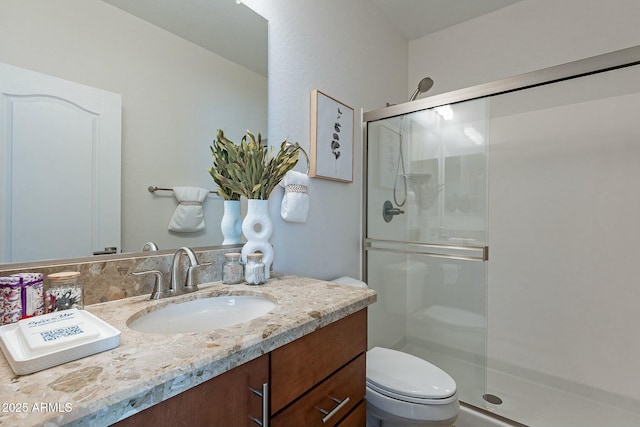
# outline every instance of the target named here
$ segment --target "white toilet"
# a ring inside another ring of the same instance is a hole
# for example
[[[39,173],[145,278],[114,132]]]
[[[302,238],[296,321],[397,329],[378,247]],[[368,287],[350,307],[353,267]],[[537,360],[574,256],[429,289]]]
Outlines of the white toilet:
[[[367,352],[366,396],[367,404],[367,427],[397,427],[434,426],[451,427],[458,417],[459,404],[455,381],[445,372],[427,361],[403,352],[380,347],[375,347]],[[366,283],[347,277],[340,277],[333,282],[360,287],[365,287]]]
[[[379,347],[375,347],[367,352],[367,381],[366,388],[367,410],[367,427],[452,426],[458,416],[459,404],[455,381],[445,372],[427,361],[403,352]]]

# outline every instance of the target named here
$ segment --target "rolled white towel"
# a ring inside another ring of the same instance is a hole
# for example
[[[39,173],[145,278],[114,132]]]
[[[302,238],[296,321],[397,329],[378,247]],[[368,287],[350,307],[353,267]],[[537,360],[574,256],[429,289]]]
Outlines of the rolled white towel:
[[[281,206],[281,216],[285,221],[292,222],[302,223],[306,222],[309,209],[309,198],[308,191],[309,175],[295,171],[288,171],[280,184],[284,188],[285,192]]]
[[[179,203],[169,223],[168,230],[176,232],[194,232],[201,231],[205,229],[204,213],[202,203],[206,198],[209,192],[207,189],[195,187],[174,187],[173,190],[175,198]]]

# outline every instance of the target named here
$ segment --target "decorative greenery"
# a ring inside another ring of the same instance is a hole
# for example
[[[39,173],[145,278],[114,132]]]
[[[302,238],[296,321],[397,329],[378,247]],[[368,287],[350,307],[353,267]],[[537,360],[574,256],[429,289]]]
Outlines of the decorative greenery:
[[[210,148],[213,156],[213,167],[208,169],[208,171],[217,185],[217,193],[225,200],[239,200],[241,195],[241,194],[233,190],[226,182],[233,179],[228,170],[229,158],[229,153],[226,147],[227,142],[234,144],[225,138],[222,130],[218,129],[216,139]]]
[[[298,160],[299,146],[288,144],[286,140],[282,142],[279,150],[275,156],[268,154],[269,149],[262,144],[261,134],[257,138],[249,131],[243,136],[241,144],[237,145],[232,141],[225,137],[222,130],[218,128],[215,141],[211,147],[214,164],[208,171],[218,186],[218,194],[226,200],[239,200],[240,196],[244,196],[249,199],[259,199],[266,200],[272,191],[284,177],[286,173],[295,167]]]

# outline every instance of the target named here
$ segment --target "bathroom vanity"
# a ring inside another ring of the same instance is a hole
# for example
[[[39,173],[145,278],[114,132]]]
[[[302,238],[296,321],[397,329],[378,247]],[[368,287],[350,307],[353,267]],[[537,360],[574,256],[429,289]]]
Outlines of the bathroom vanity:
[[[253,426],[269,424],[274,427],[283,426],[364,426],[366,422],[366,407],[364,402],[366,374],[365,358],[366,344],[366,308],[358,312],[285,345],[180,394],[121,421],[115,425],[121,427],[154,425],[191,426]],[[216,396],[224,396],[224,404],[217,404]]]
[[[256,426],[267,421],[271,426],[308,425],[364,425],[366,408],[364,402],[365,389],[366,307],[376,301],[376,292],[313,279],[277,275],[262,286],[206,284],[197,292],[164,300],[150,301],[144,296],[86,306],[88,310],[121,331],[121,342],[118,348],[25,376],[16,376],[2,357],[0,361],[0,393],[6,406],[17,410],[0,412],[0,426],[55,425],[97,426],[115,424],[121,426],[152,425],[237,425]],[[228,294],[261,296],[276,302],[276,307],[265,315],[244,323],[201,332],[157,334],[137,332],[127,327],[127,320],[160,306],[205,297]]]

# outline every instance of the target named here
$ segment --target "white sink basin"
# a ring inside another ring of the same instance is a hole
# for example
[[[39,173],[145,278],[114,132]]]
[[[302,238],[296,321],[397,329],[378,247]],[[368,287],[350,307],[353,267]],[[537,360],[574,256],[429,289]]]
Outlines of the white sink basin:
[[[200,332],[229,326],[249,321],[265,314],[277,306],[273,301],[259,296],[236,296],[222,296],[202,298],[185,302],[170,303],[161,308],[145,314],[132,316],[127,322],[128,327],[139,332],[168,334],[173,333],[179,333]]]

